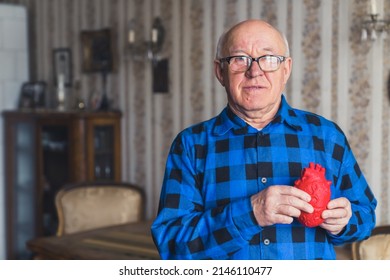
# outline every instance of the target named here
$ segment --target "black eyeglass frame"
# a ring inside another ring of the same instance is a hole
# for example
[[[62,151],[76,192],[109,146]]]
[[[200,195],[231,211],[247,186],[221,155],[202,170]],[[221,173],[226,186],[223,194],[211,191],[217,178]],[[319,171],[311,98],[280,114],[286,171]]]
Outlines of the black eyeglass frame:
[[[234,56],[230,56],[222,58],[219,59],[220,63],[227,62],[230,66],[230,60],[233,58],[241,57],[245,57],[249,59],[248,61],[250,61],[249,65],[247,65],[247,69],[244,71],[233,71],[236,72],[244,72],[248,71],[251,67],[253,62],[256,61],[260,69],[264,72],[272,72],[277,71],[280,67],[281,63],[285,61],[287,58],[287,57],[279,55],[265,55],[255,58],[252,57],[247,55],[236,55]],[[259,60],[265,57],[276,57],[279,61],[278,68],[274,70],[269,71],[267,70],[263,70],[260,65]]]

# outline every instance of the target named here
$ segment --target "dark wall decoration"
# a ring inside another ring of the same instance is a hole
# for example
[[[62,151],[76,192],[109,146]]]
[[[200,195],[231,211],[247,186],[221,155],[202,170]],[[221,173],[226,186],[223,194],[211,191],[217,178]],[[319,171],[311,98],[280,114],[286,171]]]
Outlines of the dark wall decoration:
[[[114,66],[114,59],[113,44],[111,38],[111,29],[100,29],[102,30],[90,31],[81,31],[82,53],[82,66],[83,72],[113,72],[115,67]]]

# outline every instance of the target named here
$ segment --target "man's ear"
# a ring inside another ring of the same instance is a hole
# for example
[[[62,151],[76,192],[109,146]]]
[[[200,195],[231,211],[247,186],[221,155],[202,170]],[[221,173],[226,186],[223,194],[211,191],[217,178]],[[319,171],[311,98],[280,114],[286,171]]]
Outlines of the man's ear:
[[[292,58],[290,57],[288,57],[285,62],[283,66],[284,67],[283,72],[284,70],[284,84],[286,84],[290,76],[292,68]]]
[[[214,60],[214,72],[216,77],[223,87],[224,85],[224,80],[222,71],[223,71],[221,66],[220,61],[216,60]]]

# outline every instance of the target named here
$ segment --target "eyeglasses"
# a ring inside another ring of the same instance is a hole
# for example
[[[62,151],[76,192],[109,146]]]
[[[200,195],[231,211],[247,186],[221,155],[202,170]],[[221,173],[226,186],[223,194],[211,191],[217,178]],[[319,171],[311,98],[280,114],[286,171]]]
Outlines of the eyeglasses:
[[[255,58],[248,56],[240,55],[242,56],[231,56],[219,59],[221,63],[225,61],[229,64],[230,70],[234,72],[246,72],[251,68],[253,61],[256,61],[263,72],[272,72],[278,70],[280,66],[280,64],[286,60],[286,57],[282,56],[274,55],[265,55]]]

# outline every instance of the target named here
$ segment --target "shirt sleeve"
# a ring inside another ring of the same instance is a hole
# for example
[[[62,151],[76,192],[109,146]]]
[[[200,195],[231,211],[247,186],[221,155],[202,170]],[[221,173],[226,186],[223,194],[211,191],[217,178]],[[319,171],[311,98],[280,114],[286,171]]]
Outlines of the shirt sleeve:
[[[165,174],[160,198],[159,213],[153,224],[151,229],[154,240],[162,258],[167,259],[225,259],[240,249],[243,244],[247,244],[254,235],[262,229],[256,222],[249,197],[243,198],[213,207],[206,207],[202,194],[202,174],[195,173],[194,160],[183,144],[180,138],[175,139],[167,159]]]
[[[335,188],[335,192],[331,197],[345,197],[350,201],[352,210],[352,215],[349,222],[341,233],[337,235],[329,235],[331,242],[335,245],[339,245],[350,242],[367,239],[371,234],[376,222],[375,210],[377,205],[377,201],[374,196],[349,146],[348,143],[345,147],[342,163]]]

